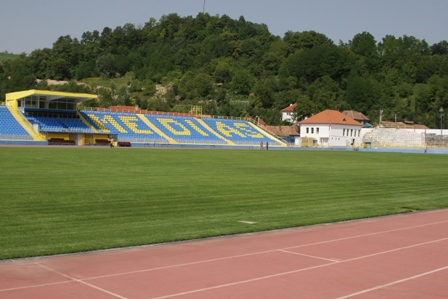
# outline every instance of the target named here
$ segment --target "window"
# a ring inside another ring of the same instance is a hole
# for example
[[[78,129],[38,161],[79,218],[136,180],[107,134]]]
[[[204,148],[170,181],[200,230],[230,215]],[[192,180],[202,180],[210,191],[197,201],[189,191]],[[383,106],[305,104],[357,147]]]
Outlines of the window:
[[[316,134],[319,134],[319,127],[317,127],[316,130]]]
[[[314,134],[314,128],[311,128],[311,134]]]
[[[343,136],[345,136],[345,129],[343,129]]]
[[[309,128],[307,126],[306,131],[307,135],[309,132]]]

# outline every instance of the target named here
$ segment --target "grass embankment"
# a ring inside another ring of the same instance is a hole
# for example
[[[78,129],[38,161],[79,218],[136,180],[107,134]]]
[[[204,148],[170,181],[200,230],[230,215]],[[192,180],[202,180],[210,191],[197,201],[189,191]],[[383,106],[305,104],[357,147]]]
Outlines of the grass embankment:
[[[90,78],[84,79],[80,82],[82,82],[93,87],[100,86],[101,86],[109,88],[115,87],[113,88],[127,87],[132,79],[130,76],[122,76],[124,77],[110,79],[98,77],[99,78]]]
[[[214,150],[103,149],[91,148],[0,148],[0,167],[1,171],[0,192],[0,259],[83,251],[124,246],[155,243],[315,224],[419,210],[448,207],[446,176],[448,161],[443,155],[347,152]],[[239,221],[256,222],[251,225]]]
[[[19,56],[20,55],[5,53],[0,53],[0,62],[1,62],[13,59]]]

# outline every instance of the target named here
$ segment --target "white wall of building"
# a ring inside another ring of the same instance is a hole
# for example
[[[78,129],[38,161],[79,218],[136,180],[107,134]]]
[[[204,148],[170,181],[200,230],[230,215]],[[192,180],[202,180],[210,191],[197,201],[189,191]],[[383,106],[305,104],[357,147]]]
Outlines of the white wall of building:
[[[293,112],[282,112],[282,121],[287,121],[293,123],[294,121],[293,116]]]
[[[318,146],[327,147],[346,147],[351,146],[358,147],[362,143],[361,126],[346,125],[326,124],[302,124],[300,127],[300,136],[305,137],[316,138]]]

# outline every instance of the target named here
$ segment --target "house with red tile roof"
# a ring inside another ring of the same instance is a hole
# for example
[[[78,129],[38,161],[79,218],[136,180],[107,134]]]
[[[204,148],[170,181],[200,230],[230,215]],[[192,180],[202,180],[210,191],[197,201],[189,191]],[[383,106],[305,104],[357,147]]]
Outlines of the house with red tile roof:
[[[291,105],[281,110],[282,116],[282,121],[287,121],[293,123],[295,122],[295,119],[293,117],[294,109],[297,105],[296,103],[294,104],[289,104]]]
[[[342,112],[342,113],[348,116],[361,123],[363,126],[369,123],[370,121],[370,119],[362,113],[357,111],[350,110],[346,110]]]
[[[350,146],[357,147],[362,143],[361,129],[363,125],[349,116],[335,110],[326,110],[299,122],[300,128],[300,138],[306,137],[314,139],[315,145],[326,147],[346,147]]]

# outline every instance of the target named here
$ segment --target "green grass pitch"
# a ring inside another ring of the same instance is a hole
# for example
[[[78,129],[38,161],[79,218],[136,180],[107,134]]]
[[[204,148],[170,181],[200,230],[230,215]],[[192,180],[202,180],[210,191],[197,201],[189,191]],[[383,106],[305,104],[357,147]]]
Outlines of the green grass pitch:
[[[413,211],[448,207],[448,187],[447,181],[448,158],[444,155],[322,151],[201,150],[188,150],[101,148],[22,148],[0,147],[0,167],[1,171],[0,190],[0,259],[4,259],[84,251],[182,240],[308,225]]]

